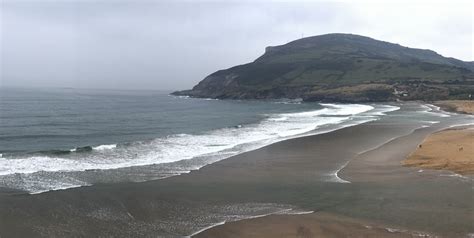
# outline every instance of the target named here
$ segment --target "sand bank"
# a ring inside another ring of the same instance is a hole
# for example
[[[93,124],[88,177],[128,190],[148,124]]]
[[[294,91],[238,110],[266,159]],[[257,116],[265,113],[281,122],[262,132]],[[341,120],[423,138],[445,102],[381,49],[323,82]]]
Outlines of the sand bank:
[[[431,134],[419,145],[420,146],[401,163],[406,166],[413,166],[430,169],[449,170],[461,174],[474,174],[474,127],[466,128],[449,129]]]

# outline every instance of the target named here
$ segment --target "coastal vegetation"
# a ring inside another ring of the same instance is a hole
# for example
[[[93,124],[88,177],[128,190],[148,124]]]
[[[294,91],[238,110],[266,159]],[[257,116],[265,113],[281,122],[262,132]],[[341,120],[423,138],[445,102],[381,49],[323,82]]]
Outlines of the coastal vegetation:
[[[263,99],[286,98],[301,98],[306,101],[360,102],[408,100],[421,100],[428,101],[452,99],[469,99],[470,95],[474,94],[474,62],[467,62],[442,56],[431,50],[416,49],[377,40],[368,37],[349,34],[329,34],[299,39],[281,46],[267,47],[264,54],[253,62],[214,72],[197,84],[193,89],[175,92],[172,94],[199,97],[226,99]]]

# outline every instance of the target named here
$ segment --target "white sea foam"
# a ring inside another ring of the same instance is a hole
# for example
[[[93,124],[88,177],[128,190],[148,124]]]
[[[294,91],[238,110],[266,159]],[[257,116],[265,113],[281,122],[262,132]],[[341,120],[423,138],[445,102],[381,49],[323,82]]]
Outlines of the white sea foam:
[[[299,98],[295,99],[284,99],[277,101],[276,101],[272,103],[281,104],[301,104],[303,101],[303,99]]]
[[[332,173],[331,174],[331,179],[329,179],[330,182],[343,183],[350,183],[352,182],[343,179],[338,176],[338,173],[348,165],[350,161],[348,161],[344,164],[338,169]]]
[[[450,113],[440,110],[440,108],[436,106],[429,104],[425,104],[427,105],[421,105],[425,110],[423,112],[437,116],[442,117],[451,117]]]
[[[402,233],[407,231],[405,230],[393,228],[385,228],[388,232],[393,233]]]
[[[322,104],[325,108],[312,111],[269,115],[268,118],[256,124],[246,125],[239,128],[224,128],[197,135],[179,134],[155,139],[151,141],[135,142],[130,145],[118,146],[114,144],[93,147],[91,152],[83,153],[75,153],[53,156],[35,155],[8,157],[0,160],[0,175],[29,174],[43,171],[48,172],[67,172],[93,170],[104,170],[167,163],[190,159],[198,157],[211,157],[216,158],[212,162],[283,140],[313,133],[322,133],[375,120],[374,116],[369,114],[375,107],[366,105],[354,105]],[[52,183],[54,187],[34,185],[29,190],[27,186],[22,186],[31,192],[74,187],[75,181],[68,181],[64,184]],[[377,108],[376,113],[397,110],[393,107],[387,107],[383,109]],[[201,165],[189,169],[198,169],[206,164]],[[84,183],[77,183],[78,186],[84,186]],[[314,131],[319,127],[321,131]]]
[[[462,176],[464,175],[459,174],[452,172],[454,173],[446,174],[442,174],[439,176],[446,177],[451,177],[458,178],[464,180],[470,180],[472,179],[466,176]]]
[[[267,214],[248,216],[243,216],[238,219],[234,219],[229,221],[224,221],[213,224],[212,224],[197,231],[193,233],[189,236],[184,236],[187,237],[192,237],[207,230],[211,229],[217,226],[223,225],[227,222],[243,220],[247,220],[252,219],[264,217],[272,215],[302,215],[311,214],[315,212],[313,211],[298,211],[291,208],[287,208],[289,209],[283,209],[273,212],[267,213]]]
[[[21,186],[18,188],[33,190],[29,193],[32,194],[37,194],[45,192],[52,191],[62,190],[66,189],[79,187],[90,186],[90,184],[77,180],[68,181],[50,180],[43,181],[39,180],[34,180],[36,181],[29,181],[29,183],[27,183],[27,187],[23,188]]]
[[[369,105],[363,105],[355,104],[351,105],[337,104],[319,104],[326,107],[329,112],[326,112],[330,115],[353,115],[362,113],[374,109],[374,107]],[[332,110],[336,109],[335,110],[337,111],[330,111]],[[324,112],[322,115],[326,115]]]
[[[288,117],[284,116],[280,117],[269,118],[268,120],[273,121],[284,121],[288,120]]]
[[[437,124],[441,122],[439,121],[423,121],[423,122],[431,124]]]
[[[189,236],[185,236],[183,237],[190,238],[198,234],[215,227],[221,225],[223,225],[227,222],[223,221],[222,222],[216,223],[203,228],[195,232]]]
[[[109,144],[107,145],[101,145],[94,147],[92,147],[92,149],[101,151],[105,150],[109,150],[113,149],[117,147],[117,144]]]
[[[449,126],[449,128],[457,127],[470,126],[474,125],[474,123],[465,123],[461,124],[457,124]]]
[[[387,114],[385,113],[396,111],[400,109],[401,108],[397,106],[387,105],[378,105],[378,107],[372,110],[371,110],[369,114],[371,115],[378,116],[382,116]]]

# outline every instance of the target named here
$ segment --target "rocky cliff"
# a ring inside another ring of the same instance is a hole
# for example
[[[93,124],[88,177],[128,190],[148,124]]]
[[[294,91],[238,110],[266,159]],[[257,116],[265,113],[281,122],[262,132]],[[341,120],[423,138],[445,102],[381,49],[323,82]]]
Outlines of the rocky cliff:
[[[376,101],[466,99],[474,92],[474,62],[466,62],[452,58],[444,57],[431,50],[415,49],[362,36],[349,34],[329,34],[299,39],[281,46],[267,47],[265,53],[253,62],[214,72],[201,81],[193,89],[175,92],[172,94],[199,97],[226,99],[255,99],[300,98],[307,101],[365,102]]]

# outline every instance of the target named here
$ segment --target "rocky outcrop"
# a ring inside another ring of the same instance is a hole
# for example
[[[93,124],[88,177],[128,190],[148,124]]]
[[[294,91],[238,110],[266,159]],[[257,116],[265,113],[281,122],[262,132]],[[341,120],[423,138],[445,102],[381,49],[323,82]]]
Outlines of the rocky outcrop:
[[[199,97],[226,99],[264,99],[287,98],[302,98],[307,101],[365,102],[374,101],[413,100],[442,100],[452,98],[460,99],[465,98],[470,94],[474,94],[474,63],[444,57],[431,50],[414,49],[357,35],[345,34],[329,34],[325,35],[300,39],[281,46],[267,47],[265,54],[260,57],[253,62],[218,71],[208,76],[192,89],[176,92],[172,94]]]

